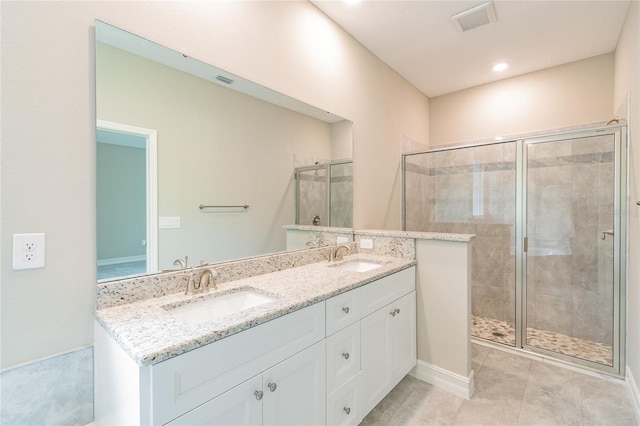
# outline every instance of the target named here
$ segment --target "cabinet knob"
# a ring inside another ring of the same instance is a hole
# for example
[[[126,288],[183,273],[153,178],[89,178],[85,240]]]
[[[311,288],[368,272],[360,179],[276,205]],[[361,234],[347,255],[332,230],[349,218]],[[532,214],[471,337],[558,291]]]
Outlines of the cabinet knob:
[[[350,310],[349,307],[343,307],[342,309],[345,314],[348,314]]]
[[[267,385],[270,391],[273,392],[276,390],[277,386],[277,384],[275,383],[268,383],[268,385]]]
[[[349,359],[350,355],[348,352],[346,352],[341,355],[347,360]]]
[[[397,313],[396,310],[392,310],[390,313],[391,316],[395,317]]]
[[[348,407],[344,407],[344,409],[343,409],[346,414],[349,415],[351,411],[352,410]]]
[[[400,309],[398,308],[396,308],[395,311],[398,315],[400,313]]]
[[[263,392],[258,390],[254,392],[254,393],[256,400],[261,400],[263,396]]]

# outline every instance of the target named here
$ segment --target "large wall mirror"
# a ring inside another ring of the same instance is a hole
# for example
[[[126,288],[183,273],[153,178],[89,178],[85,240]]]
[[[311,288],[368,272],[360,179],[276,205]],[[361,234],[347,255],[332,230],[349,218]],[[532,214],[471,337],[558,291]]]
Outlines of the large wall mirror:
[[[250,257],[286,250],[286,232],[283,226],[296,223],[296,169],[333,164],[348,165],[352,158],[352,122],[283,95],[103,22],[96,21],[97,176],[97,256],[99,281],[175,268],[174,261],[188,257],[188,265]],[[337,226],[351,227],[352,196],[334,196],[342,216],[334,220]],[[342,172],[336,178],[343,188],[350,178]],[[331,226],[330,220],[319,213],[320,225]],[[316,217],[299,219],[299,224]]]

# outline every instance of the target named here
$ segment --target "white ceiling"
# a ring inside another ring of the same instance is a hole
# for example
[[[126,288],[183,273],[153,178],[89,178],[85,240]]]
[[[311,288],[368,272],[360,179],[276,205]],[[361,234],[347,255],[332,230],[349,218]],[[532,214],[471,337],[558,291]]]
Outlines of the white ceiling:
[[[456,30],[449,17],[486,1],[386,0],[364,0],[354,4],[333,0],[309,0],[378,57],[398,72],[429,97],[433,97],[490,82],[614,51],[630,2],[611,0],[589,1],[517,1],[493,0],[497,18],[495,23],[461,33]],[[508,62],[510,67],[498,74],[491,69],[496,62]]]

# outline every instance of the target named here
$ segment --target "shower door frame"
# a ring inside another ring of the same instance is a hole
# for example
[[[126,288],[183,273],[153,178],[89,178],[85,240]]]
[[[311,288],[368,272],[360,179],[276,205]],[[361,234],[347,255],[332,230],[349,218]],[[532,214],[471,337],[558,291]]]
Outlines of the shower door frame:
[[[627,127],[626,123],[611,125],[596,125],[575,130],[552,132],[535,136],[526,136],[502,140],[448,146],[417,152],[404,153],[401,158],[402,176],[402,213],[403,229],[406,230],[407,215],[406,210],[406,161],[408,156],[507,143],[516,143],[516,190],[514,195],[516,200],[515,223],[515,346],[505,346],[516,350],[543,356],[596,371],[621,377],[624,376],[626,344],[625,340],[626,320],[627,248],[628,207],[627,190],[628,186],[627,161],[628,156]],[[578,138],[599,136],[614,135],[614,206],[612,214],[614,215],[614,253],[613,257],[614,289],[614,301],[612,343],[613,367],[523,344],[526,331],[526,257],[524,250],[524,238],[526,234],[526,159],[525,144],[569,140]]]
[[[526,351],[543,355],[598,371],[620,376],[624,376],[625,356],[625,287],[626,283],[627,219],[622,217],[627,210],[627,187],[628,183],[627,168],[627,149],[626,124],[602,126],[546,135],[521,138],[517,139],[516,166],[516,246],[520,248],[516,257],[516,348],[521,348]],[[614,172],[613,181],[614,185],[613,216],[613,299],[612,366],[607,365],[568,355],[527,344],[527,255],[525,251],[525,239],[527,235],[527,177],[528,169],[527,146],[542,143],[560,142],[590,137],[606,136],[613,135],[614,157]]]

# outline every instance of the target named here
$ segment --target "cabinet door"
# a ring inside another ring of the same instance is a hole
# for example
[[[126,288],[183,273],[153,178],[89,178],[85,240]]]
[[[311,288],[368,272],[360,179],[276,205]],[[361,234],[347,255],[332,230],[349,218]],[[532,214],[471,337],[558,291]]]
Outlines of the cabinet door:
[[[377,403],[382,400],[391,388],[391,344],[390,339],[392,314],[390,304],[361,319],[361,359],[362,381],[362,406],[364,415],[374,408]]]
[[[262,376],[257,376],[239,385],[168,423],[172,426],[182,425],[186,426],[207,425],[258,425],[262,424]]]
[[[416,306],[415,291],[414,291],[395,301],[390,305],[392,310],[397,313],[391,317],[391,351],[392,357],[391,364],[392,372],[391,374],[394,384],[400,381],[416,364]]]
[[[263,424],[268,425],[324,425],[326,412],[325,403],[325,341],[323,340],[271,368],[263,373],[263,387],[264,391],[263,408]]]
[[[415,291],[412,292],[394,301],[361,320],[361,351],[362,389],[362,407],[364,416],[374,408],[386,395],[416,364],[416,322]]]

